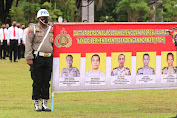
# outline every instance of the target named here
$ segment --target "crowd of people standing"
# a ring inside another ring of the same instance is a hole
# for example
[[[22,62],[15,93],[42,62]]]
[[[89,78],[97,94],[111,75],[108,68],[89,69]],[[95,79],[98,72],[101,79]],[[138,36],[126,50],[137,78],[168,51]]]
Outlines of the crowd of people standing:
[[[15,20],[14,22],[13,20],[11,28],[10,26],[9,28],[9,24],[2,23],[0,30],[0,59],[5,59],[5,60],[9,57],[10,62],[18,62],[19,59],[20,61],[20,59],[25,57],[25,45],[26,35],[28,30],[28,26],[27,28],[25,28],[25,24],[21,24],[16,22]],[[28,24],[30,25],[33,23]]]

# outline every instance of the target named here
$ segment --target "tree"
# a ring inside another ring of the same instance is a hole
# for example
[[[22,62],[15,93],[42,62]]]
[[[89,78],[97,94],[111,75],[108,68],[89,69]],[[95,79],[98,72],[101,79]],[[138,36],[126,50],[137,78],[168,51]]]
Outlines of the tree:
[[[101,22],[106,21],[110,22],[114,22],[114,18],[111,16],[101,16],[99,21]]]
[[[76,15],[77,11],[76,2],[75,0],[57,0],[58,5],[59,3],[58,7],[61,8],[63,18],[67,20],[72,22],[75,21],[75,18],[77,14]]]
[[[1,15],[0,20],[5,23],[5,22],[9,22],[11,21],[7,21],[7,17],[8,17],[11,6],[12,6],[13,0],[0,0],[0,13]]]
[[[37,3],[35,3],[35,1],[24,0],[20,0],[18,3],[17,8],[15,4],[13,4],[11,9],[10,10],[10,15],[12,20],[16,20],[17,22],[26,23],[32,22],[36,22],[36,14],[39,9],[40,9],[40,5]]]
[[[48,10],[51,17],[50,21],[56,22],[58,17],[62,15],[62,11],[61,13],[60,9],[53,9],[52,4],[53,3],[45,2],[42,4],[42,7]]]
[[[23,23],[27,23],[25,18],[24,15],[23,9],[20,7],[16,7],[12,6],[11,10],[10,8],[10,13],[11,19],[12,21],[16,20],[15,21]],[[17,18],[17,16],[18,16],[18,17]]]
[[[96,22],[101,21],[107,20],[106,17],[106,16],[110,16],[107,18],[111,18],[112,16],[112,19],[108,19],[108,21],[115,21],[117,18],[117,14],[113,12],[111,12],[115,9],[116,5],[117,2],[121,0],[111,1],[110,3],[110,0],[102,0],[102,4],[101,9],[97,10],[96,8],[94,11],[94,15],[95,13],[94,17],[96,18],[94,18]],[[95,8],[99,7],[97,6],[99,5],[95,4]]]
[[[177,20],[177,11],[176,13],[177,9],[177,1],[175,0],[162,0],[163,2],[162,7],[163,5],[163,12],[161,11],[162,16],[163,14],[163,21],[168,22],[176,22]]]
[[[145,2],[147,1],[141,0],[123,0],[119,2],[117,2],[116,7],[115,6],[114,12],[118,14],[121,14],[121,12],[126,12],[126,13],[128,17],[128,19],[127,20],[131,22],[143,21],[144,20],[149,16],[149,13],[150,9],[147,3]]]

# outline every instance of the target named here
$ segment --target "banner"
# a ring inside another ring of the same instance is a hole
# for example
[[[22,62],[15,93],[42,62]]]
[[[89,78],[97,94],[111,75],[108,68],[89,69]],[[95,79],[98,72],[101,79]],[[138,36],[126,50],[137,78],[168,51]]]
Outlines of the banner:
[[[177,83],[177,52],[172,38],[166,30],[177,26],[177,23],[62,23],[60,24],[54,24],[54,30],[53,71],[52,92],[77,91],[87,91],[108,90],[127,89],[150,88],[159,88],[176,87]]]

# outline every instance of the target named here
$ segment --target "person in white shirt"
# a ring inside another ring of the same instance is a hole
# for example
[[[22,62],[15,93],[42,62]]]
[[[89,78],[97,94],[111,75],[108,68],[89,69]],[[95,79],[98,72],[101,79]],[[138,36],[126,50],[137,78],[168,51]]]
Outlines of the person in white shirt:
[[[7,22],[6,25],[5,24],[7,31],[9,27],[9,24]]]
[[[14,62],[19,62],[16,60],[17,58],[18,45],[20,45],[20,39],[19,30],[16,26],[16,21],[14,21],[13,20],[12,25],[8,30],[8,35],[7,44],[10,45],[10,62],[12,62],[12,52],[14,52]]]
[[[100,56],[98,54],[94,54],[91,58],[92,70],[90,70],[87,72],[86,72],[85,76],[88,77],[102,77],[106,76],[105,73],[100,70],[99,71],[100,60]]]
[[[10,47],[11,46],[7,45],[6,56],[7,57],[11,56],[10,55]],[[8,22],[7,24],[6,22],[6,28],[8,31],[9,26]]]
[[[26,36],[25,25],[23,23],[21,26],[21,58],[24,58],[25,48],[25,44]]]
[[[20,41],[20,45],[18,45],[18,60],[22,59],[21,58],[21,54],[22,42],[22,32],[21,34],[22,31],[20,23],[16,23],[18,24],[16,25],[18,29]]]
[[[0,59],[5,59],[6,57],[7,43],[7,30],[4,23],[3,22],[0,30]],[[3,51],[3,56],[2,54]]]

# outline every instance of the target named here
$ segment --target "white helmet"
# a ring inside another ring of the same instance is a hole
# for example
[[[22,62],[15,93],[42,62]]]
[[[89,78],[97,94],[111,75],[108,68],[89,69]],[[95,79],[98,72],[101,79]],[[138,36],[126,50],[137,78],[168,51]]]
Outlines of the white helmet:
[[[49,18],[49,12],[45,9],[40,9],[37,14],[37,18],[41,17],[42,16],[48,16]]]

